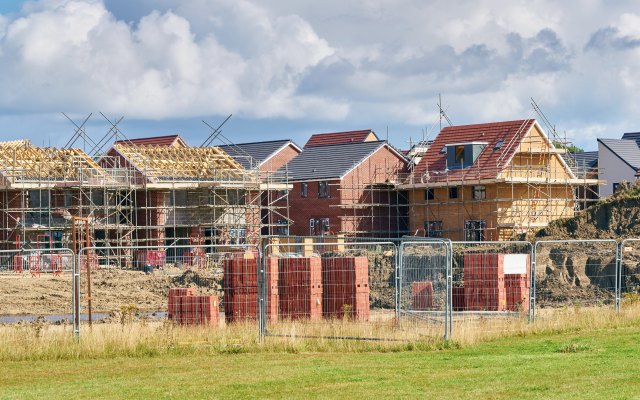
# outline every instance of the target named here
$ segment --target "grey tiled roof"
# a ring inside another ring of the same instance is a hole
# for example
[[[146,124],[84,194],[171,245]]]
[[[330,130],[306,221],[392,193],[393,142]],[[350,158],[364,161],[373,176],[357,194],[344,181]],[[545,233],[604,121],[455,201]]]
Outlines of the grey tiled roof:
[[[290,181],[299,181],[323,179],[338,179],[377,150],[385,145],[385,141],[372,141],[370,142],[359,142],[311,147],[304,148],[303,152],[289,162],[288,164],[281,168],[280,172],[288,171],[288,176]]]
[[[598,142],[602,143],[606,147],[623,160],[633,168],[637,170],[640,169],[640,149],[634,140],[610,139],[598,139]]]
[[[633,140],[637,141],[640,140],[640,132],[627,132],[629,133],[624,133],[622,137],[623,140]]]
[[[588,173],[590,169],[597,167],[598,161],[598,151],[590,151],[586,152],[574,153],[569,154],[569,153],[562,154],[563,158],[571,168],[576,176],[580,177]]]
[[[294,143],[290,140],[286,139],[287,140],[281,140],[258,142],[219,146],[219,148],[231,156],[245,168],[248,169],[255,168],[281,148],[289,143]]]

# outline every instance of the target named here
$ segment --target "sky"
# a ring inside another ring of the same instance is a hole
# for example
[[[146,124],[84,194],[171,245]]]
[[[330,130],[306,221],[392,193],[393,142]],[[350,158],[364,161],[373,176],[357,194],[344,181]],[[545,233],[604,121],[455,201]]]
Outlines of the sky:
[[[94,142],[108,134],[112,120],[127,138],[180,133],[191,145],[202,145],[212,129],[232,114],[214,143],[229,141],[236,143],[289,138],[303,145],[312,133],[370,129],[400,148],[407,148],[410,141],[434,137],[447,122],[439,118],[438,98],[452,124],[460,125],[537,117],[530,103],[534,99],[558,134],[587,150],[597,150],[597,137],[620,137],[623,132],[640,131],[640,7],[633,0],[524,0],[363,0],[355,1],[259,0],[54,0],[0,1],[0,140],[30,139],[37,145],[66,146],[77,128],[90,114],[85,129]]]

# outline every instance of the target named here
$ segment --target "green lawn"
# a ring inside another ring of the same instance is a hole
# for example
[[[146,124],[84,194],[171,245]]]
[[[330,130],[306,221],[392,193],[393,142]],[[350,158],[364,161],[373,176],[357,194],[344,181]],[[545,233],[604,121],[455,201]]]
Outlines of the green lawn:
[[[553,398],[599,399],[640,398],[640,331],[637,326],[566,334],[505,338],[467,348],[438,351],[411,351],[395,353],[316,353],[308,354],[270,353],[184,356],[20,362],[3,362],[0,366],[0,398],[40,399],[105,398],[343,398],[362,400],[372,398],[436,398],[456,399],[515,398],[520,399]]]

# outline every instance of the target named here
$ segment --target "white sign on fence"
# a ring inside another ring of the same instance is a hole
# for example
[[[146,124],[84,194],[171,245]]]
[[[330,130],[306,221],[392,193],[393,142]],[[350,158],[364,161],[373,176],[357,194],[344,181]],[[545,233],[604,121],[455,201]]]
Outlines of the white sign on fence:
[[[505,254],[504,257],[504,274],[527,274],[527,266],[529,258],[529,254]]]

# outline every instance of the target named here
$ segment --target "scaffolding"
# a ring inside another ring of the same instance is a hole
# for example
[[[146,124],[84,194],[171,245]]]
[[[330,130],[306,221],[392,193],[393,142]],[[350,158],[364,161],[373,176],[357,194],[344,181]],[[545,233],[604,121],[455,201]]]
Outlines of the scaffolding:
[[[342,229],[333,233],[351,236],[372,237],[389,237],[394,238],[401,237],[409,233],[408,208],[407,192],[398,188],[401,177],[406,172],[406,168],[399,168],[398,164],[385,159],[383,163],[374,162],[369,158],[363,163],[358,165],[359,173],[348,174],[339,184],[335,184],[340,194],[340,204],[335,206],[340,209],[339,221]]]
[[[283,215],[288,222],[287,210],[274,201],[275,193],[289,190],[286,174],[265,173],[255,169],[246,169],[217,147],[179,147],[135,145],[116,141],[107,151],[92,157],[78,148],[39,148],[26,141],[0,142],[0,245],[6,249],[37,247],[45,239],[45,246],[70,248],[73,242],[73,218],[84,218],[89,223],[91,243],[104,251],[97,250],[99,263],[130,267],[141,255],[124,248],[134,246],[156,246],[162,249],[172,245],[258,243],[262,230],[270,226],[270,220],[264,220],[262,215]],[[83,131],[84,124],[75,132]],[[114,124],[108,135],[113,135]]]
[[[517,238],[521,235],[544,227],[554,220],[573,216],[575,212],[598,200],[597,191],[597,170],[585,170],[566,154],[568,140],[559,138],[553,129],[551,136],[547,136],[538,123],[532,119],[525,119],[516,129],[515,133],[505,136],[504,140],[482,143],[484,134],[480,127],[474,139],[479,146],[484,146],[481,151],[497,154],[483,164],[462,168],[457,168],[426,161],[424,169],[411,172],[401,187],[410,191],[409,207],[412,233],[422,236],[443,237],[459,240],[508,240]],[[449,148],[445,146],[440,149],[432,148],[430,153],[433,161],[435,152],[440,154],[440,159],[448,157]]]

